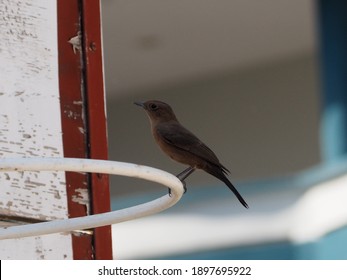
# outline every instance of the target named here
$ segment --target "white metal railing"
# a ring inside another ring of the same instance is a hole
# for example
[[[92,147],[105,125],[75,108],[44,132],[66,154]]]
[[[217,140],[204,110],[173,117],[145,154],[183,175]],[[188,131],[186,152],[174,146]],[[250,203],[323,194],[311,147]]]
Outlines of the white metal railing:
[[[0,229],[0,240],[33,236],[93,228],[127,221],[158,213],[176,204],[181,198],[183,194],[183,186],[181,181],[173,175],[164,171],[155,168],[134,164],[121,162],[102,160],[67,158],[10,158],[0,160],[0,172],[11,171],[64,171],[81,172],[100,173],[133,177],[139,178],[159,183],[171,189],[171,196],[166,195],[149,202],[116,211],[75,218],[50,221],[40,223],[14,226]]]

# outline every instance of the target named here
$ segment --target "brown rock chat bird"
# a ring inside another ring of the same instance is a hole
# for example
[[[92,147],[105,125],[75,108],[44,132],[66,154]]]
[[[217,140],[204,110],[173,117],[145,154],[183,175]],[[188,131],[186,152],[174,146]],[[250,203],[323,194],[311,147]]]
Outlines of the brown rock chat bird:
[[[167,104],[163,102],[155,100],[151,100],[144,102],[135,102],[133,103],[144,108],[150,120],[152,133],[157,143],[160,147],[162,151],[172,159],[176,161],[189,166],[189,167],[176,176],[183,182],[186,191],[184,180],[186,178],[197,169],[201,169],[217,178],[226,184],[245,208],[249,208],[247,204],[243,198],[226,176],[226,174],[231,172],[220,163],[215,153],[193,134],[179,123],[171,107]]]

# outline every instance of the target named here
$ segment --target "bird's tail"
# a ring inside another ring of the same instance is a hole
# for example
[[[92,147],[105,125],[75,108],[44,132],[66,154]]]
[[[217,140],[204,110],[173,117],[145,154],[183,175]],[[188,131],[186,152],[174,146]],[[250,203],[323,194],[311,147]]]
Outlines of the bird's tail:
[[[206,170],[205,168],[204,170],[210,174],[224,182],[235,195],[243,206],[248,209],[249,207],[248,205],[241,195],[234,186],[228,179],[224,173],[222,168],[217,166],[207,166]]]

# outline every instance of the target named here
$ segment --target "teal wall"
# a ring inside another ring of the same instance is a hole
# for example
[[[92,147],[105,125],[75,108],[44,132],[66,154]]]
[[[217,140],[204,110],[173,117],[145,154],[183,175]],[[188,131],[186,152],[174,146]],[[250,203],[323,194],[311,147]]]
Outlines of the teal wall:
[[[318,0],[318,15],[320,42],[321,64],[322,90],[321,136],[322,150],[323,160],[329,161],[333,161],[340,157],[344,156],[347,152],[347,58],[347,1],[343,0]]]

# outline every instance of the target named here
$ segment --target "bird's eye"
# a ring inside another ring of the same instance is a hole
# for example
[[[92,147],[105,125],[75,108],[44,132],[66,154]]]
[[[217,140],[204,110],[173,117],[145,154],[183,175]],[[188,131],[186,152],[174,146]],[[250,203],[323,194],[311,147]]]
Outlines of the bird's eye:
[[[153,103],[149,105],[150,109],[153,110],[153,111],[158,109],[158,106],[155,104]]]

